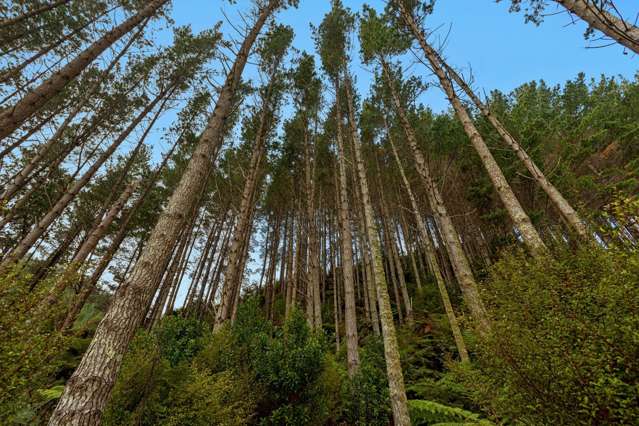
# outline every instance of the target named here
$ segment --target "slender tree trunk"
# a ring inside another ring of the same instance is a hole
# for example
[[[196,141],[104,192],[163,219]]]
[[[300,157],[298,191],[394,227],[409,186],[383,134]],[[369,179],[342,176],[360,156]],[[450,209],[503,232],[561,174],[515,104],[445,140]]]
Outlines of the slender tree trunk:
[[[41,120],[36,124],[30,127],[28,131],[18,139],[11,143],[0,143],[0,147],[3,147],[0,153],[0,171],[5,157],[9,154],[16,148],[20,146],[27,141],[43,127],[51,121],[60,112],[65,109],[66,105],[62,105],[49,114]]]
[[[369,307],[371,311],[371,320],[374,334],[378,337],[381,333],[380,326],[380,319],[377,306],[378,296],[377,298],[376,279],[373,268],[374,262],[373,256],[369,248],[364,253],[364,257],[367,280],[367,286],[369,298]],[[370,248],[366,232],[366,223],[364,218],[363,222],[364,228],[364,238],[366,242],[365,244]]]
[[[333,294],[334,316],[334,320],[336,351],[337,354],[340,349],[340,324],[339,315],[340,309],[339,296],[340,292],[338,283],[337,274],[336,250],[337,250],[335,241],[333,237],[333,232],[331,232],[331,237],[329,240],[330,258],[331,270],[332,274]]]
[[[0,140],[11,134],[51,99],[61,92],[68,83],[73,80],[91,63],[102,53],[114,43],[147,18],[154,15],[168,0],[152,0],[142,9],[138,13],[111,30],[81,53],[64,67],[39,86],[31,91],[16,104],[0,114]]]
[[[242,250],[242,255],[238,269],[239,272],[237,276],[237,284],[235,287],[235,293],[232,306],[230,319],[232,324],[236,321],[238,308],[240,301],[243,278],[247,260],[249,256],[250,242],[252,231],[253,218],[256,206],[254,201],[252,203],[249,224],[245,232]]]
[[[308,274],[307,285],[308,289],[307,294],[308,296],[307,305],[309,321],[314,329],[322,329],[321,305],[320,294],[320,275],[318,245],[319,247],[317,224],[315,196],[315,183],[314,172],[315,168],[314,149],[312,152],[308,132],[308,126],[306,123],[304,131],[304,158],[305,178],[306,200],[306,215],[308,246]]]
[[[187,220],[185,212],[189,212],[197,202],[208,177],[223,137],[224,126],[227,118],[232,112],[233,100],[251,49],[264,24],[279,3],[270,2],[259,14],[253,27],[245,39],[239,51],[235,62],[219,95],[215,110],[195,149],[187,168],[150,236],[146,246],[130,277],[118,290],[110,307],[97,329],[94,337],[80,364],[68,382],[50,421],[50,425],[98,423],[108,400],[123,356],[137,328],[144,317],[144,309],[153,295],[162,273],[160,267],[169,255],[181,228]],[[163,2],[157,1],[150,4],[159,7]]]
[[[138,31],[130,39],[115,58],[111,61],[106,70],[102,73],[102,77],[89,87],[87,91],[83,93],[82,98],[76,105],[49,140],[39,148],[34,156],[24,168],[16,175],[11,183],[6,186],[0,197],[0,203],[8,200],[28,182],[32,176],[32,172],[42,161],[49,152],[53,146],[57,144],[64,133],[73,120],[82,110],[93,97],[102,84],[105,79],[126,53],[135,40],[141,35],[144,29],[143,24]]]
[[[554,206],[559,212],[566,223],[582,240],[588,240],[590,237],[586,226],[578,214],[570,204],[559,191],[546,177],[515,138],[511,135],[503,125],[490,110],[488,106],[483,103],[461,76],[438,55],[436,56],[442,66],[444,66],[448,73],[453,79],[464,91],[484,116],[491,124],[506,143],[515,153],[525,166],[537,183],[545,192]]]
[[[388,235],[391,260],[395,263],[395,269],[397,274],[399,287],[404,305],[407,324],[412,325],[413,323],[413,312],[411,302],[406,283],[404,269],[398,253],[396,241],[397,241],[397,237],[393,229],[390,216],[385,216],[389,219],[385,219]],[[384,209],[388,212],[387,208]]]
[[[9,26],[14,25],[27,19],[40,15],[44,13],[52,10],[60,6],[68,4],[72,0],[59,0],[43,5],[29,12],[10,18],[0,21],[0,29],[5,28]]]
[[[381,173],[378,164],[376,160],[379,193],[382,216],[382,221],[384,225],[388,249],[389,262],[391,266],[391,270],[394,270],[398,279],[398,283],[405,309],[406,321],[409,325],[413,325],[413,312],[410,299],[406,285],[403,267],[401,261],[397,252],[396,239],[386,201],[381,178]],[[397,298],[398,312],[401,311],[401,305],[399,297]]]
[[[229,248],[229,242],[232,235],[232,231],[235,223],[235,219],[233,217],[225,234],[224,241],[222,245],[222,248],[216,260],[215,273],[212,280],[211,289],[207,298],[207,306],[214,306],[214,302],[221,279],[222,274],[224,270],[226,256]],[[213,309],[215,314],[217,312]]]
[[[3,261],[0,265],[0,272],[22,259],[35,242],[45,233],[48,228],[60,215],[63,211],[106,161],[127,138],[144,118],[168,93],[161,93],[143,110],[129,126],[101,155],[83,175],[80,179],[70,186],[67,190],[50,210],[20,242],[16,247]],[[164,102],[138,142],[139,146],[144,142],[163,108]]]
[[[345,74],[346,80],[345,85],[347,100],[349,120],[355,146],[356,161],[360,182],[366,223],[367,235],[374,261],[374,275],[376,282],[377,292],[384,345],[387,371],[392,411],[395,425],[399,426],[410,425],[410,421],[397,341],[392,315],[386,282],[384,278],[381,254],[381,247],[375,225],[369,191],[361,153],[361,142],[356,127],[350,76],[347,70]],[[340,118],[338,114],[338,140],[340,132]],[[343,163],[343,149],[339,156]],[[339,113],[339,101],[337,104]]]
[[[386,260],[386,268],[387,274],[393,287],[393,294],[396,306],[397,307],[398,321],[400,325],[404,325],[404,315],[402,309],[402,304],[398,288],[397,273],[391,252],[390,243],[385,225],[383,225],[383,233],[380,229],[380,240],[383,241],[384,248],[382,250],[382,258]]]
[[[75,29],[61,38],[41,49],[34,55],[30,57],[16,66],[8,70],[0,75],[0,83],[5,84],[13,77],[18,75],[22,70],[42,57],[46,55],[67,41],[72,39],[88,27],[96,23],[99,18],[110,13],[119,6],[115,6],[97,16],[95,16],[80,27]],[[36,79],[32,79],[26,84],[29,84]]]
[[[410,147],[415,158],[416,168],[426,190],[428,201],[435,215],[447,248],[453,268],[467,305],[477,324],[480,334],[490,330],[490,323],[469,263],[461,245],[459,237],[447,210],[440,192],[431,174],[427,164],[417,144],[417,139],[404,110],[385,62],[382,62],[387,83],[391,93],[393,101]],[[431,268],[435,268],[435,264],[430,264]],[[429,241],[424,238],[424,242]]]
[[[445,283],[438,264],[428,231],[420,214],[416,199],[411,188],[390,133],[387,126],[388,140],[395,160],[401,176],[404,187],[408,195],[415,218],[419,234],[424,242],[427,261],[436,281],[447,317],[460,357],[463,362],[469,361],[469,355],[454,311],[449,296]]]
[[[415,251],[410,242],[410,234],[409,229],[404,216],[403,210],[400,214],[400,223],[399,230],[401,230],[401,233],[405,242],[407,251],[410,258],[411,266],[417,287],[418,292],[422,291],[422,286],[420,273],[417,264],[415,256]]]
[[[345,318],[345,324],[348,372],[351,377],[355,374],[359,367],[358,339],[354,287],[352,243],[351,223],[348,212],[349,208],[347,183],[348,179],[347,175],[344,144],[342,132],[342,118],[339,95],[340,91],[339,84],[336,80],[335,84],[336,102],[336,117],[338,154],[337,159],[338,163],[339,201],[338,209],[341,231],[340,235],[343,278],[344,286]]]
[[[82,228],[79,223],[73,223],[70,227],[66,234],[62,243],[58,246],[56,250],[51,253],[41,265],[40,264],[31,278],[30,277],[29,286],[30,290],[33,290],[42,279],[47,276],[52,266],[58,263],[63,257],[73,242],[81,232]]]
[[[234,231],[228,258],[228,264],[224,276],[225,281],[222,290],[222,297],[220,306],[217,312],[214,330],[218,330],[226,320],[230,319],[236,292],[236,287],[241,285],[241,277],[242,271],[239,270],[244,252],[245,235],[251,227],[251,223],[253,208],[254,196],[261,179],[261,167],[265,153],[266,135],[268,129],[267,116],[270,108],[264,103],[260,117],[260,123],[249,167],[250,172],[244,185],[238,217]]]
[[[366,270],[368,279],[364,284],[367,285],[369,295],[373,295],[369,299],[368,309],[370,310],[370,317],[374,335],[380,335],[379,320],[379,316],[377,306],[376,284],[374,275],[371,266],[373,263],[370,250],[370,245],[368,241],[367,234],[366,220],[361,209],[356,209],[355,214],[361,225],[362,235],[362,245],[364,265],[364,269]],[[353,178],[354,184],[357,188],[354,192],[355,203],[365,209],[362,192],[362,185],[359,181],[359,171],[358,174],[354,174]],[[357,159],[357,154],[355,151],[355,143],[351,143],[353,157]],[[368,190],[367,181],[364,184]],[[354,142],[354,137],[350,139]]]
[[[437,76],[441,86],[445,93],[473,146],[479,155],[490,179],[513,223],[520,233],[526,245],[534,255],[541,254],[546,251],[543,241],[515,195],[497,163],[482,137],[476,128],[470,116],[457,95],[451,83],[437,58],[437,52],[428,44],[424,35],[402,1],[394,0],[399,7],[404,21],[410,28],[414,36],[418,41],[434,72]],[[386,69],[389,65],[383,65]],[[391,73],[386,70],[387,75]]]
[[[51,306],[55,304],[62,293],[73,281],[74,277],[86,259],[95,248],[126,203],[136,189],[136,182],[132,182],[125,189],[117,201],[112,206],[97,226],[91,232],[62,274],[56,281],[55,285],[50,291],[45,300],[44,306]]]
[[[272,320],[271,313],[271,306],[273,305],[275,297],[275,275],[278,259],[277,253],[278,254],[281,236],[281,221],[282,223],[281,215],[277,213],[272,239],[269,258],[269,269],[266,281],[265,294],[265,312],[268,320]]]

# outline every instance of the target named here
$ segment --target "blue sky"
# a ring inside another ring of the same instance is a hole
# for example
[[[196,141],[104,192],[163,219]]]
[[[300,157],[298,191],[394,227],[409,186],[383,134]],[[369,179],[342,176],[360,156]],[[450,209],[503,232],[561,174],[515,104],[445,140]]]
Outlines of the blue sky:
[[[591,77],[620,75],[632,79],[638,70],[639,58],[634,55],[624,55],[622,47],[616,46],[598,49],[586,48],[590,44],[582,37],[586,27],[581,21],[573,25],[567,14],[549,16],[540,27],[525,23],[523,15],[508,13],[508,2],[497,3],[493,0],[438,0],[435,11],[428,21],[429,29],[440,28],[430,40],[434,45],[438,45],[441,37],[448,35],[445,46],[445,55],[449,63],[467,73],[471,65],[475,81],[474,88],[482,93],[497,89],[507,92],[528,81],[542,79],[551,85],[560,84],[582,72]],[[250,0],[239,0],[235,6],[220,0],[175,0],[171,15],[177,25],[190,24],[195,32],[211,27],[216,22],[225,19],[222,10],[235,26],[242,23],[238,12],[247,10]],[[277,21],[292,26],[296,34],[293,46],[300,50],[315,51],[309,23],[318,25],[330,7],[330,0],[300,0],[300,8],[278,13]],[[356,77],[360,94],[367,95],[371,79],[371,73],[361,63],[356,46],[352,53],[351,71]],[[420,101],[437,112],[448,109],[447,101],[436,87],[422,95]],[[616,5],[628,16],[639,12],[636,0],[617,0]],[[356,11],[360,11],[365,1],[344,0],[345,5]],[[430,75],[423,65],[418,64],[409,69],[412,74]],[[253,251],[249,267],[254,271],[262,263],[256,260],[258,253]],[[382,0],[372,0],[365,2],[381,11],[386,3]],[[226,22],[222,27],[225,35],[238,35]],[[170,30],[160,34],[161,44],[170,42]],[[245,78],[255,78],[255,68],[249,66],[245,72]],[[252,282],[260,276],[254,272],[249,274]]]
[[[542,78],[549,84],[561,83],[583,72],[589,77],[621,75],[631,79],[639,68],[639,58],[635,55],[624,55],[622,48],[616,45],[604,48],[587,48],[590,44],[582,37],[586,27],[581,21],[574,24],[566,13],[548,16],[540,27],[525,23],[522,14],[508,12],[508,0],[498,3],[493,0],[438,0],[434,13],[428,20],[429,28],[440,28],[431,40],[436,45],[438,39],[448,36],[445,47],[445,54],[449,63],[466,71],[472,66],[476,90],[489,92],[494,89],[508,91],[526,82]],[[218,20],[224,20],[221,9],[236,25],[239,21],[238,11],[247,9],[248,0],[240,0],[236,6],[220,0],[174,0],[172,16],[178,25],[190,24],[195,32],[209,27]],[[300,0],[300,8],[283,11],[277,16],[278,21],[292,26],[296,34],[294,46],[301,50],[314,51],[309,23],[318,24],[330,7],[330,0]],[[357,77],[360,92],[367,93],[371,75],[360,62],[358,52],[354,49],[351,70]],[[438,112],[449,107],[438,89],[431,89],[420,100]],[[617,0],[616,4],[626,16],[635,16],[639,10],[636,0]],[[383,9],[385,1],[381,0],[360,1],[344,0],[344,4],[355,11],[359,11],[365,2],[379,10]],[[422,65],[415,65],[410,69],[411,73],[429,75]],[[223,31],[231,33],[231,28],[225,23]],[[551,13],[560,10],[553,7],[547,11]],[[247,75],[252,75],[249,68]]]

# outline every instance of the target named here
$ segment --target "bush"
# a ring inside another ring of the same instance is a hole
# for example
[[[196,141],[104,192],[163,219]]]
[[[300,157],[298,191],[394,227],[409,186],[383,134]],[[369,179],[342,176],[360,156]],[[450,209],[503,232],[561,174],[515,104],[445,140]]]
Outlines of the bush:
[[[58,311],[35,313],[51,287],[53,278],[44,280],[32,292],[29,285],[31,277],[29,273],[20,270],[23,265],[19,265],[0,278],[0,367],[0,419],[0,423],[11,422],[26,424],[34,422],[39,410],[46,404],[53,400],[46,391],[56,385],[55,380],[56,373],[60,368],[60,357],[71,342],[71,339],[56,331],[50,316],[55,316]]]
[[[493,318],[493,331],[479,342],[475,368],[456,367],[457,376],[473,391],[475,399],[502,419],[531,424],[579,425],[602,424],[636,424],[639,420],[639,394],[636,389],[639,378],[639,257],[636,252],[585,247],[575,253],[564,251],[553,257],[531,259],[521,254],[509,255],[495,265],[483,294]]]
[[[257,334],[251,344],[251,355],[249,359],[257,381],[265,387],[266,405],[274,411],[263,420],[262,424],[280,424],[293,425],[322,424],[320,419],[327,414],[321,396],[317,394],[317,385],[324,366],[325,346],[320,338],[312,333],[302,312],[294,309],[282,330],[276,330],[273,338],[264,333]]]
[[[408,402],[411,419],[414,426],[422,426],[437,425],[442,426],[445,424],[456,424],[486,426],[492,425],[490,421],[480,419],[479,415],[456,407],[451,407],[431,401],[423,400],[411,400]]]
[[[384,356],[383,344],[380,338],[369,337],[360,349],[360,366],[357,372],[352,378],[344,377],[342,396],[342,403],[344,407],[343,420],[348,424],[377,425],[386,425],[390,423],[391,413],[390,401]]]
[[[218,425],[223,426],[236,426],[246,425],[253,414],[255,407],[255,398],[259,395],[253,392],[249,382],[244,378],[229,371],[213,374],[199,370],[194,370],[190,375],[190,379],[174,389],[168,403],[168,417],[160,424],[170,426],[179,426],[183,425],[198,426]]]
[[[170,316],[163,319],[157,328],[150,332],[141,330],[132,343],[131,347],[124,360],[117,379],[113,394],[104,416],[104,423],[108,425],[138,424],[145,425],[156,425],[170,420],[175,413],[173,405],[177,404],[181,410],[185,410],[185,402],[178,398],[179,403],[172,401],[176,394],[190,394],[195,418],[197,417],[201,406],[209,401],[204,397],[205,391],[198,392],[199,387],[206,387],[208,391],[215,390],[216,383],[205,380],[197,369],[191,368],[191,359],[200,351],[209,335],[207,325],[196,320],[174,316]]]

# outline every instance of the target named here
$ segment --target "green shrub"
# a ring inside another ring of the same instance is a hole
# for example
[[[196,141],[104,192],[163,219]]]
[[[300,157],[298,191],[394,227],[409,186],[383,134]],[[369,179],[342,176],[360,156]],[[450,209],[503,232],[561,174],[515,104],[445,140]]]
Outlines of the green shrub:
[[[325,347],[322,340],[309,329],[304,314],[298,310],[293,310],[283,329],[277,329],[273,338],[262,332],[256,335],[251,344],[251,355],[249,359],[257,381],[264,386],[267,399],[265,406],[271,407],[272,413],[262,420],[262,424],[278,424],[295,425],[314,424],[323,414],[322,400],[315,392],[323,367]]]
[[[387,425],[391,417],[390,401],[382,341],[378,338],[369,337],[360,348],[360,366],[357,372],[352,378],[344,377],[342,395],[342,403],[344,408],[343,419],[347,424],[378,425]]]
[[[411,419],[414,426],[428,426],[432,425],[453,424],[475,425],[482,426],[489,426],[493,424],[486,420],[481,420],[479,415],[456,407],[447,406],[433,401],[421,400],[408,400]]]
[[[179,385],[179,381],[186,379],[184,374],[172,374],[172,369],[169,361],[161,357],[155,336],[151,333],[144,331],[139,333],[133,341],[120,369],[118,376],[111,398],[103,416],[103,424],[108,425],[123,425],[132,424],[149,425],[158,423],[165,408],[165,402],[172,388]],[[180,372],[184,373],[184,369]]]
[[[258,392],[254,392],[249,382],[243,377],[229,371],[213,374],[195,369],[190,375],[189,380],[174,389],[167,404],[167,416],[161,423],[162,425],[179,426],[183,425],[198,426],[218,425],[223,426],[241,426],[247,424],[254,412]]]
[[[493,332],[479,341],[475,368],[457,366],[457,376],[471,389],[476,400],[502,419],[530,424],[579,425],[602,424],[637,424],[639,420],[639,356],[639,257],[636,252],[624,252],[615,248],[606,250],[594,247],[585,247],[576,252],[560,252],[554,257],[531,259],[521,254],[509,255],[495,265],[485,286],[484,297],[493,318]]]
[[[168,316],[163,319],[160,327],[156,329],[157,340],[162,356],[169,361],[172,366],[174,366],[181,362],[190,360],[201,350],[204,345],[204,336],[208,337],[210,332],[208,326],[204,322],[188,318],[182,318],[178,316]]]
[[[14,422],[20,424],[26,424],[34,422],[39,410],[51,400],[42,393],[56,384],[56,374],[61,367],[60,357],[71,342],[70,338],[56,331],[50,316],[56,316],[59,310],[35,314],[51,287],[53,278],[42,281],[32,292],[29,285],[31,277],[29,273],[21,270],[24,265],[18,265],[0,279],[0,424]]]

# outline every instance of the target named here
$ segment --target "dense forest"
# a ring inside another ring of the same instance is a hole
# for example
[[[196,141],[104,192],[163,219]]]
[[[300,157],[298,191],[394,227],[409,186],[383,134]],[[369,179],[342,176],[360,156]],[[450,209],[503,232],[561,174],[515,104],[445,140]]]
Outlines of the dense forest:
[[[429,18],[442,1],[388,0],[380,7],[331,0],[329,12],[310,24],[314,50],[296,49],[294,29],[277,16],[316,0],[258,0],[210,2],[225,12],[209,17],[209,29],[200,32],[174,23],[171,0],[0,0],[0,424],[13,425],[632,425],[639,421],[639,77],[575,75],[560,85],[531,80],[511,91],[481,91],[461,58],[449,58],[442,40],[446,29],[432,27]],[[633,16],[610,0],[501,0],[522,23],[542,32],[548,14],[561,13],[588,26],[585,39],[635,62],[639,53],[639,29]],[[440,112],[423,102],[423,93],[440,92],[449,106]],[[371,73],[370,85],[362,91],[360,63]]]

